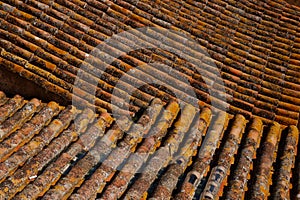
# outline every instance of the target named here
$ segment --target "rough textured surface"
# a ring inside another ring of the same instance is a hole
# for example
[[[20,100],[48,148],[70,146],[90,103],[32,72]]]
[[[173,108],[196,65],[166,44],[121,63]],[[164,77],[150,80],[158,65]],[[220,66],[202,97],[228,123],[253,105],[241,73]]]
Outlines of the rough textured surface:
[[[0,89],[8,93],[0,92],[0,199],[134,199],[293,199],[300,198],[300,158],[297,154],[299,129],[300,94],[300,8],[297,1],[271,0],[199,0],[45,0],[0,0]],[[72,100],[77,106],[71,106]],[[100,49],[93,51],[100,44]],[[114,118],[108,113],[115,113]],[[128,102],[122,100],[128,98]]]
[[[141,109],[147,107],[151,99],[158,96],[166,103],[177,97],[182,100],[188,99],[202,106],[210,106],[212,101],[216,103],[214,107],[223,110],[228,106],[231,114],[241,113],[248,119],[252,116],[259,116],[266,122],[276,121],[286,125],[296,125],[299,118],[300,104],[300,84],[299,80],[300,48],[299,22],[300,8],[281,0],[206,1],[186,1],[172,0],[153,1],[145,0],[139,1],[133,0],[103,1],[91,0],[43,1],[31,0],[26,1],[16,0],[2,0],[0,4],[0,27],[1,67],[27,79],[68,102],[74,100],[84,105],[96,106],[101,113],[103,107],[110,112],[114,110],[122,114],[129,109],[132,115]],[[133,31],[125,37],[121,35],[114,37],[120,42],[104,43],[104,41],[116,34],[142,27],[156,27],[158,30]],[[89,54],[97,45],[103,45],[102,50]],[[198,51],[194,43],[186,38],[190,38],[200,45],[203,51]],[[129,95],[130,102],[119,103],[124,97]],[[152,44],[154,48],[143,49],[146,42]],[[82,75],[77,81],[77,87],[73,85],[78,73]],[[161,65],[167,65],[173,69],[172,73]],[[171,34],[164,34],[164,30],[176,31]],[[119,55],[111,64],[109,59],[117,55]],[[110,103],[113,97],[117,99],[115,104]],[[154,80],[155,84],[147,84],[149,80]],[[216,70],[220,71],[220,76],[216,75]],[[195,97],[189,92],[195,91]],[[130,51],[131,47],[139,50]],[[223,81],[225,88],[221,90]],[[183,81],[184,77],[188,82]]]
[[[113,118],[107,112],[96,114],[90,109],[79,110],[72,106],[62,107],[55,102],[43,103],[36,99],[27,100],[18,95],[8,99],[4,93],[0,92],[0,108],[3,119],[0,123],[0,133],[1,137],[0,148],[0,199],[7,199],[106,199],[196,199],[214,199],[219,198],[226,199],[257,198],[264,199],[268,196],[272,198],[294,198],[297,193],[299,175],[297,169],[299,164],[294,162],[297,156],[298,136],[299,132],[296,126],[281,126],[275,122],[271,125],[265,124],[258,118],[247,120],[244,116],[239,114],[232,118],[224,112],[213,113],[208,107],[198,110],[189,104],[181,106],[176,102],[171,102],[165,106],[159,99],[154,99],[146,110],[138,116],[135,122],[125,116],[121,116],[117,119]]]

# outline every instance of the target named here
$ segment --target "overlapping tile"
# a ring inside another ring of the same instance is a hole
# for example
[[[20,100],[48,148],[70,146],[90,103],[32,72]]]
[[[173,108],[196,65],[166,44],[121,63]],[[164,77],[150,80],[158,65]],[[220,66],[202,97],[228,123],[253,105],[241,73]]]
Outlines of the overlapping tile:
[[[38,99],[34,99],[25,104],[23,103],[15,114],[9,115],[2,124],[10,124],[16,120],[15,126],[10,126],[9,133],[0,144],[2,151],[0,191],[1,198],[6,199],[83,199],[87,198],[114,199],[120,198],[133,199],[191,199],[197,197],[214,199],[218,197],[227,198],[241,198],[245,196],[253,198],[259,195],[282,197],[290,195],[288,190],[284,189],[284,183],[297,187],[295,179],[297,172],[295,168],[296,148],[298,144],[298,130],[296,126],[286,127],[274,122],[273,125],[265,124],[266,128],[262,129],[263,121],[259,118],[254,117],[248,122],[244,116],[239,114],[233,118],[223,111],[212,111],[208,108],[199,109],[187,104],[179,104],[175,101],[163,106],[163,102],[158,99],[154,99],[144,113],[138,114],[139,119],[135,122],[125,116],[120,116],[117,120],[105,112],[97,114],[88,108],[81,111],[72,106],[63,107],[54,102],[42,103]],[[14,102],[16,97],[26,102],[21,96],[9,97],[2,93],[7,102]],[[0,108],[5,111],[12,108],[5,103]],[[279,142],[283,148],[281,153],[277,154]],[[256,186],[260,183],[264,184],[265,189]],[[19,121],[20,116],[25,116],[23,121]],[[285,174],[292,174],[292,178],[288,178]],[[273,169],[278,178],[271,174]],[[267,172],[266,176],[262,176],[263,171]],[[274,180],[271,187],[270,180]],[[276,155],[285,155],[280,158]],[[273,168],[275,161],[277,167]],[[205,179],[205,185],[201,183]]]
[[[298,136],[297,125],[299,121],[300,103],[299,69],[300,61],[299,7],[282,0],[264,1],[243,0],[239,1],[224,0],[200,1],[179,1],[119,0],[115,1],[79,0],[56,1],[40,0],[1,0],[0,5],[0,66],[37,84],[45,90],[55,94],[69,102],[76,102],[77,107],[61,107],[56,102],[44,103],[36,99],[25,99],[19,95],[11,96],[0,92],[0,196],[4,199],[35,199],[41,197],[45,199],[83,199],[87,198],[114,199],[118,198],[189,199],[195,198],[210,199],[221,197],[225,199],[242,198],[290,198],[290,189],[284,186],[289,184],[293,186],[292,191],[297,191],[298,163],[294,166]],[[106,111],[120,115],[129,114],[139,119],[134,122],[125,116],[115,120]],[[191,105],[184,105],[183,100],[187,100],[200,108],[200,112]],[[199,51],[194,43],[186,38],[194,39],[204,51]],[[89,54],[99,44],[103,48],[94,54]],[[118,42],[113,43],[105,42],[113,36]],[[129,98],[130,102],[121,103],[123,97]],[[276,154],[279,145],[283,153]],[[146,31],[133,30],[144,27]],[[139,175],[140,168],[146,170]],[[174,31],[166,34],[165,29]],[[148,80],[156,80],[152,85]],[[116,56],[112,63],[108,61]],[[128,36],[121,35],[127,31]]]
[[[166,0],[158,2],[144,1],[107,1],[103,2],[95,1],[61,1],[53,2],[32,0],[27,2],[6,0],[1,3],[1,31],[3,38],[1,38],[2,49],[1,58],[5,68],[17,73],[34,82],[42,82],[42,87],[71,101],[72,86],[80,65],[84,63],[87,54],[95,47],[114,34],[146,26],[163,27],[183,33],[199,42],[212,58],[212,62],[218,65],[223,64],[219,71],[229,74],[223,77],[226,91],[235,90],[234,83],[238,83],[239,92],[242,96],[235,94],[235,100],[226,99],[231,106],[229,111],[233,114],[240,112],[249,116],[258,116],[271,121],[275,121],[285,124],[296,124],[299,117],[299,105],[297,101],[299,88],[297,79],[291,78],[298,72],[297,68],[293,67],[299,60],[297,50],[297,34],[299,22],[294,19],[300,16],[299,11],[292,6],[282,1],[267,1],[259,4],[260,9],[251,1],[236,2],[230,1],[195,2],[189,1],[184,2],[176,1],[172,3]],[[91,72],[97,69],[91,65],[85,73],[88,78],[80,81],[89,82],[97,81],[99,87],[96,86],[96,107],[103,107],[109,110],[114,109],[109,103],[112,97],[113,87],[127,70],[149,62],[144,53],[138,52],[121,57],[111,65],[112,71],[106,69],[105,76],[99,77]],[[142,88],[138,88],[134,96],[130,97],[134,105],[126,105],[134,114],[141,108],[145,108],[150,98],[168,96],[167,99],[175,97],[163,89],[146,85]],[[205,70],[191,74],[183,63],[176,67],[181,75],[186,74],[199,99],[199,105],[206,106],[210,104],[210,99],[205,97],[210,95],[205,87],[197,87],[201,81],[197,82],[196,77],[203,76],[209,71]],[[94,87],[88,84],[76,91],[76,99],[84,103],[92,98],[89,88]],[[134,76],[135,81],[143,82],[145,76],[158,74],[160,70],[147,66],[148,71],[142,71],[140,75]],[[179,65],[170,57],[166,57],[165,50],[161,57],[155,50],[151,56],[158,58],[169,65]],[[263,89],[273,89],[275,95],[271,97],[277,102],[265,107],[260,106],[269,103],[266,99],[270,95],[263,93]],[[158,35],[149,31],[146,35],[133,33],[142,40],[157,39]],[[297,107],[287,112],[280,110],[291,108],[281,106],[295,99]],[[113,56],[114,52],[121,51],[130,43],[124,43],[125,46],[109,47],[109,54]],[[125,92],[133,83],[131,79],[125,81],[125,86],[121,92]],[[173,42],[176,48],[183,53],[177,36]],[[261,95],[262,104],[250,101]],[[234,80],[228,79],[231,75],[240,77]],[[170,82],[165,86],[173,88],[174,84]],[[174,55],[176,60],[181,59],[178,55]],[[205,54],[200,60],[205,62]],[[246,113],[244,108],[248,103],[253,106],[246,106]],[[99,68],[97,73],[104,73]],[[19,59],[15,55],[19,56],[26,60]]]

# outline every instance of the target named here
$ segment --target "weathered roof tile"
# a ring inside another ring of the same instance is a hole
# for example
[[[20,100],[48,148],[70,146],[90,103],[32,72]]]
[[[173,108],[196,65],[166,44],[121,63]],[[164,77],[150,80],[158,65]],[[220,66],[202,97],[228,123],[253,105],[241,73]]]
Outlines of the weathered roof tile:
[[[0,60],[1,67],[40,86],[48,92],[53,93],[69,102],[73,100],[81,107],[87,105],[101,113],[115,110],[121,115],[129,112],[133,116],[148,107],[150,100],[156,97],[160,98],[164,104],[175,105],[172,101],[188,99],[199,105],[201,109],[215,101],[215,107],[233,115],[241,114],[248,119],[261,120],[268,126],[275,121],[285,125],[296,125],[299,120],[300,97],[299,88],[299,27],[300,8],[281,0],[267,1],[242,0],[238,2],[231,0],[221,1],[217,0],[197,2],[193,1],[167,0],[155,1],[143,0],[89,1],[73,0],[64,1],[40,0],[29,0],[24,2],[19,0],[0,1],[0,45],[1,49]],[[46,194],[50,197],[67,196],[74,188],[75,182],[81,182],[89,174],[88,170],[96,163],[87,156],[85,163],[70,165],[75,171],[60,180],[61,173],[68,172],[59,168],[68,166],[70,161],[81,148],[79,142],[54,163],[50,160],[62,152],[64,147],[69,147],[70,141],[67,136],[75,140],[79,136],[73,133],[75,127],[62,137],[60,128],[67,129],[71,121],[58,119],[49,125],[47,119],[37,117],[50,107],[33,100],[28,103],[19,96],[11,98],[0,93],[0,124],[2,159],[8,166],[0,163],[3,184],[1,194],[9,187],[14,187],[8,196],[12,196],[26,186],[28,179],[17,177],[24,175],[35,180],[35,173],[19,172],[23,163],[32,156],[38,155],[43,147],[53,153],[46,156],[40,164],[32,163],[33,170],[50,162],[55,169],[47,169],[39,180],[45,188],[32,184],[18,197],[29,198],[46,193],[50,184],[44,184],[48,177],[59,184]],[[179,107],[175,106],[170,117],[167,113],[164,120],[156,125],[166,131],[160,132],[161,136],[143,140],[139,134],[139,125],[133,125],[131,131],[134,137],[127,136],[123,142],[117,143],[123,134],[113,128],[116,132],[110,136],[111,140],[99,141],[104,145],[101,151],[109,156],[111,145],[129,145],[131,151],[138,149],[148,152],[159,147],[169,134],[178,134],[165,129],[167,125],[173,127],[171,118],[176,118]],[[103,196],[110,194],[119,186],[124,187],[115,194],[119,196],[128,189],[134,173],[117,173],[103,165],[88,184],[103,191]],[[171,197],[180,174],[185,173],[186,167],[191,163],[179,159],[177,164],[172,164],[164,177],[153,195],[163,197]],[[107,44],[96,56],[88,55],[97,45],[102,44],[114,34],[120,43]],[[150,66],[154,62],[172,67],[173,74],[159,66]],[[89,186],[84,186],[72,198],[80,198]],[[224,190],[228,198],[235,195],[231,186]],[[147,28],[146,33],[132,29],[146,27],[156,27],[157,31]],[[128,30],[133,30],[127,37],[115,35]],[[130,103],[119,103],[124,95],[130,98]],[[145,184],[143,194],[153,190],[149,184]],[[153,180],[161,166],[155,174],[147,174],[146,180]],[[134,69],[135,73],[121,80],[128,71]],[[92,146],[97,135],[93,135],[87,142]],[[215,191],[220,189],[211,178],[210,182]],[[194,154],[187,150],[184,158],[192,158]],[[195,43],[187,38],[197,41],[203,51],[199,52]],[[74,182],[69,178],[80,174],[81,178]],[[194,187],[189,184],[183,184],[194,194]],[[147,80],[157,80],[159,84],[148,84]],[[79,68],[83,69],[82,76],[78,81]],[[119,102],[114,105],[110,104],[113,97]],[[69,186],[63,192],[57,192],[65,185]],[[91,196],[95,197],[96,191],[87,191]],[[174,32],[166,34],[163,28],[169,29]],[[126,94],[129,89],[135,90],[134,94]],[[152,47],[144,50],[145,42]],[[191,96],[189,91],[194,91],[197,98]],[[180,197],[191,198],[186,192]],[[53,150],[46,145],[52,141]],[[32,110],[26,110],[29,104],[33,105]],[[80,87],[73,87],[76,79]],[[125,166],[136,165],[135,160]],[[113,63],[106,64],[110,58],[114,59]],[[106,177],[106,180],[95,180],[100,177]],[[282,195],[272,192],[273,197]],[[122,154],[116,151],[115,158]],[[136,89],[135,84],[144,85]],[[181,79],[188,79],[188,85]],[[120,88],[113,87],[120,82]],[[257,150],[253,147],[251,156]],[[12,173],[17,170],[16,178]],[[216,72],[216,68],[220,73],[220,78]],[[32,147],[34,153],[28,153]],[[140,50],[131,51],[133,47]],[[219,137],[223,142],[227,139]],[[122,159],[115,161],[120,164]],[[45,144],[41,138],[46,138]],[[275,191],[275,185],[270,191]],[[52,118],[57,114],[51,113]],[[18,149],[25,149],[22,153]],[[278,159],[283,163],[287,161]]]

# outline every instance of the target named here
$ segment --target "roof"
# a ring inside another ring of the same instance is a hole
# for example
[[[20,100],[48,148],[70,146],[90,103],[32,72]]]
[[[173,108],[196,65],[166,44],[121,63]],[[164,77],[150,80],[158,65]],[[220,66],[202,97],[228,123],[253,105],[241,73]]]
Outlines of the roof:
[[[192,199],[292,199],[300,198],[300,167],[298,151],[300,98],[300,10],[294,1],[272,0],[222,0],[199,1],[163,0],[158,1],[140,0],[25,0],[6,0],[0,2],[0,199]]]
[[[258,116],[269,122],[275,121],[287,125],[297,125],[300,109],[299,76],[299,41],[299,27],[300,8],[281,0],[267,1],[224,1],[216,0],[199,2],[189,1],[138,1],[133,0],[103,1],[90,0],[86,1],[69,0],[65,1],[31,0],[25,1],[16,0],[0,2],[1,67],[35,83],[40,87],[68,102],[77,101],[84,105],[96,106],[98,109],[117,110],[122,114],[129,109],[132,115],[147,106],[152,98],[159,97],[166,103],[175,98],[196,100],[200,107],[210,106],[213,100],[215,107],[222,110],[228,109],[229,114],[243,114],[248,120],[253,116]],[[105,47],[106,55],[95,58],[90,53],[94,48],[116,34],[143,27],[156,27],[158,31],[132,32],[125,38],[119,35],[122,41],[114,45],[108,43]],[[127,52],[128,48],[133,44],[139,45],[151,40],[153,44],[164,44],[165,48],[143,49]],[[144,87],[137,87],[130,97],[130,103],[111,105],[111,101],[114,96],[118,102],[123,98],[116,94],[125,94],[136,84]],[[151,66],[150,62],[157,62],[172,67],[173,71],[170,75],[160,67]],[[184,44],[188,37],[196,41],[206,53],[194,50],[191,43]],[[112,63],[105,64],[105,59],[123,52],[128,53],[119,57]],[[151,77],[164,83],[159,85],[147,84],[147,80]],[[161,33],[163,29],[172,30],[173,34],[166,36]],[[125,79],[120,78],[133,69],[137,70]],[[190,87],[184,84],[183,77],[187,79]],[[201,68],[195,68],[195,63],[201,63]],[[120,84],[120,90],[115,90],[115,84]],[[195,62],[185,60],[189,55]],[[196,98],[187,91],[195,91]],[[174,89],[179,89],[178,95],[174,95]],[[216,66],[221,75],[216,75]],[[93,61],[87,63],[87,57]],[[79,71],[83,65],[86,69]],[[74,86],[75,79],[79,85]],[[172,47],[174,52],[167,51]],[[78,77],[78,71],[83,74]]]
[[[214,199],[218,196],[222,196],[227,199],[240,199],[245,195],[247,199],[256,198],[264,198],[268,196],[279,198],[290,198],[298,194],[298,179],[299,175],[295,163],[299,132],[296,126],[281,126],[275,121],[270,125],[266,124],[259,118],[254,118],[249,121],[243,115],[238,114],[232,118],[225,112],[220,111],[215,113],[208,108],[204,108],[200,110],[189,104],[182,106],[173,101],[164,106],[162,101],[156,98],[151,102],[149,107],[134,121],[124,115],[116,118],[105,112],[96,114],[90,109],[80,110],[72,106],[63,107],[55,102],[44,103],[36,99],[27,100],[18,95],[8,97],[0,91],[1,114],[0,119],[1,140],[0,147],[0,195],[1,199],[35,199],[39,197],[43,199],[114,199],[118,198],[131,199],[147,198],[152,199],[168,199],[172,197],[178,199],[191,199],[201,197],[207,199]],[[288,184],[294,186],[289,190]]]

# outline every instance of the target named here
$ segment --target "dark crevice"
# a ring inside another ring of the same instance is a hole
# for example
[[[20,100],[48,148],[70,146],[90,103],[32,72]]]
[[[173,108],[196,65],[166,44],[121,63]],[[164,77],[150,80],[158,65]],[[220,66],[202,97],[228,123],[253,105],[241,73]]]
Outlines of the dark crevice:
[[[18,94],[24,97],[27,99],[37,98],[45,102],[55,101],[59,103],[61,105],[65,106],[71,103],[71,102],[60,96],[51,92],[35,83],[34,82],[29,80],[22,77],[18,74],[11,72],[0,67],[0,79],[1,81],[0,86],[0,90],[6,93],[8,97],[12,97],[16,94]]]

